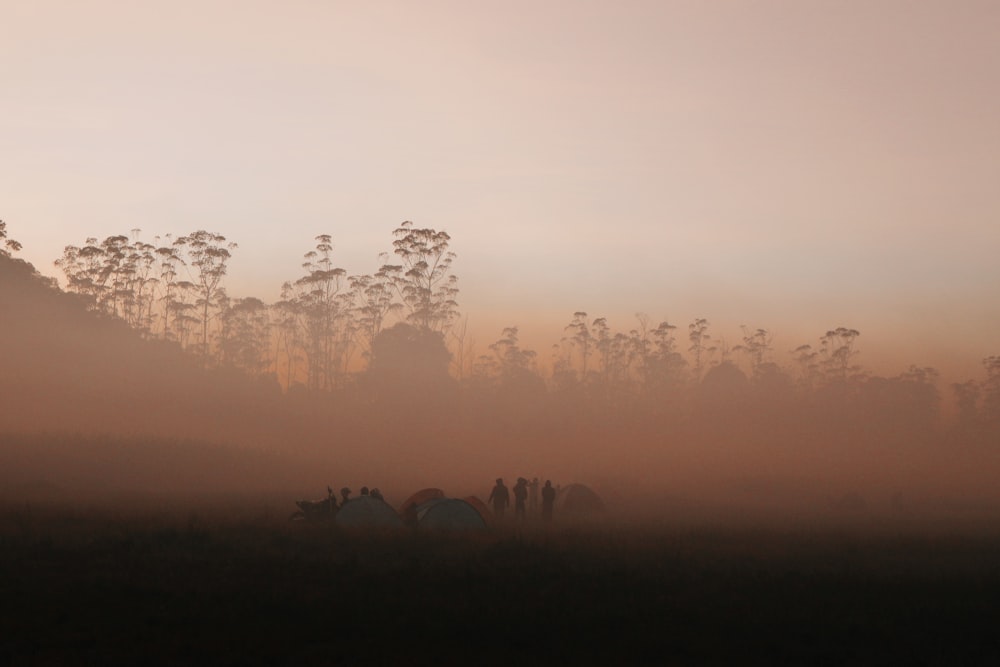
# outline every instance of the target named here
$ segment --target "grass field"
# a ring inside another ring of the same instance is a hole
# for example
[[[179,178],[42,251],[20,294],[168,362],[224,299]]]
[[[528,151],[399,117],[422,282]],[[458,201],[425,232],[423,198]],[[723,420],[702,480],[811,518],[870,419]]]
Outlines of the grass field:
[[[806,529],[774,527],[557,525],[551,529],[503,530],[477,537],[404,532],[389,534],[347,533],[323,523],[290,522],[275,511],[152,510],[127,513],[19,506],[0,511],[0,663],[8,665],[140,664],[144,665],[479,664],[1000,664],[1000,531]]]

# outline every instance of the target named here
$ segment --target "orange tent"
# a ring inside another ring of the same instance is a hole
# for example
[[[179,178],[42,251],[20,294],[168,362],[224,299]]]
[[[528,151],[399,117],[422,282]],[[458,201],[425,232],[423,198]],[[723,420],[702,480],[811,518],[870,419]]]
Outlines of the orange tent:
[[[444,492],[438,488],[425,488],[413,494],[398,507],[398,513],[407,525],[415,526],[417,522],[416,511],[417,507],[431,500],[445,498]]]

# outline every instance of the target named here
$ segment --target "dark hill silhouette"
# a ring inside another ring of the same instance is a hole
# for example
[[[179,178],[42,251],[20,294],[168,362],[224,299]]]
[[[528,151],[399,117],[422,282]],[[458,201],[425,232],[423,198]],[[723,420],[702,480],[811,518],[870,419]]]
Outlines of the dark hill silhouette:
[[[781,370],[761,363],[749,377],[733,363],[718,363],[686,394],[623,405],[615,402],[630,395],[590,391],[591,377],[579,382],[575,367],[568,367],[569,389],[546,393],[537,380],[505,394],[505,383],[516,374],[490,376],[481,391],[468,392],[448,375],[449,354],[440,333],[404,323],[385,329],[373,340],[371,366],[330,391],[281,391],[235,371],[206,370],[198,357],[169,342],[149,340],[119,320],[93,312],[79,296],[67,294],[25,262],[0,255],[0,466],[7,480],[22,480],[45,494],[56,485],[78,499],[79,480],[85,476],[91,488],[202,490],[265,490],[280,478],[287,479],[290,500],[327,487],[377,482],[383,490],[444,486],[471,493],[473,480],[530,470],[629,483],[633,498],[667,485],[676,496],[733,503],[722,479],[763,474],[791,479],[823,479],[833,495],[857,490],[876,508],[894,493],[928,497],[928,479],[941,496],[982,497],[984,506],[995,508],[995,448],[987,457],[967,448],[965,458],[941,454],[930,417],[918,422],[913,414],[933,414],[936,394],[919,369],[899,378],[876,381],[837,378],[823,389],[837,394],[803,393]],[[239,454],[250,447],[275,454],[248,467]],[[492,349],[501,367],[510,360],[516,339],[505,335],[506,346]],[[529,360],[515,356],[509,368],[528,373]],[[201,442],[193,451],[169,443]],[[48,473],[61,464],[63,479]],[[769,497],[760,512],[772,512]],[[217,448],[196,453],[206,443]]]
[[[204,371],[196,358],[171,343],[146,339],[122,321],[92,312],[81,297],[60,291],[52,279],[40,275],[30,263],[0,255],[0,397],[5,408],[0,413],[0,430],[17,431],[135,433],[233,439],[228,427],[216,427],[235,403],[262,403],[266,392],[240,376]]]
[[[233,498],[302,493],[327,481],[328,472],[307,455],[278,451],[279,443],[303,441],[300,415],[279,399],[279,390],[234,371],[204,370],[197,358],[169,342],[149,340],[119,320],[90,311],[84,298],[61,291],[53,280],[40,275],[30,263],[0,255],[0,487],[0,501],[85,503],[118,497],[187,499],[216,497],[223,493]]]
[[[79,462],[96,457],[107,464],[87,467],[91,489],[103,486],[134,489],[149,479],[151,488],[172,489],[177,496],[237,488],[249,493],[282,484],[291,497],[385,469],[384,461],[392,461],[390,473],[377,475],[387,487],[445,442],[465,441],[442,433],[441,410],[429,410],[427,401],[413,401],[413,405],[374,403],[363,386],[350,386],[342,392],[281,392],[274,383],[261,382],[235,370],[204,369],[198,357],[169,342],[148,339],[119,320],[93,312],[84,298],[66,293],[24,261],[0,256],[0,464],[9,476],[75,489],[72,480],[81,476]],[[447,354],[440,340],[435,339],[432,377],[447,384]],[[253,453],[256,464],[248,469],[239,451],[263,450],[268,462]],[[170,460],[171,466],[149,466],[148,460]],[[411,386],[409,394],[397,392],[402,398],[426,389]],[[101,443],[126,443],[106,451]],[[24,452],[34,452],[28,466],[22,459]],[[177,449],[174,442],[194,444]],[[205,455],[191,453],[204,447]],[[155,479],[158,469],[165,479]]]

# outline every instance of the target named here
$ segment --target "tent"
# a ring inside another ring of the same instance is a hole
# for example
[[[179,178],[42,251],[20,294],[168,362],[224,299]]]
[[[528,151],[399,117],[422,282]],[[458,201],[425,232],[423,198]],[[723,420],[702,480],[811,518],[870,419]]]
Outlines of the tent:
[[[400,517],[393,508],[382,500],[369,496],[362,496],[345,502],[335,516],[335,522],[338,526],[349,527],[388,528],[401,527],[403,523]]]
[[[605,507],[603,500],[590,488],[582,484],[574,483],[560,489],[555,500],[555,512],[560,515],[586,515],[603,511]]]
[[[412,494],[409,498],[400,505],[397,511],[407,525],[414,526],[417,524],[417,507],[431,500],[445,498],[444,492],[438,488],[426,488]]]
[[[418,527],[422,529],[453,531],[469,530],[474,531],[483,531],[487,530],[487,525],[477,509],[464,500],[451,498],[439,498],[428,501],[417,508]]]
[[[401,516],[406,514],[412,508],[434,499],[446,498],[444,492],[438,488],[426,488],[412,494],[409,498],[400,505],[397,511]]]
[[[491,509],[481,499],[476,496],[469,496],[462,499],[478,511],[489,529],[493,527],[495,518]]]

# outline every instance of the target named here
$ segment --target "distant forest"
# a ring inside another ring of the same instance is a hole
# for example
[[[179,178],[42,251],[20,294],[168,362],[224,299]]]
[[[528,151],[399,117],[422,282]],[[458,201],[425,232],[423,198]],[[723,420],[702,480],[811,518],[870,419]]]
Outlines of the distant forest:
[[[304,255],[301,275],[282,284],[280,301],[268,304],[256,297],[230,298],[225,287],[226,272],[238,245],[219,234],[200,230],[184,236],[142,240],[138,231],[68,246],[55,264],[65,276],[66,289],[95,314],[124,322],[142,337],[168,343],[184,351],[199,367],[245,376],[288,395],[350,394],[384,398],[406,391],[462,397],[464,401],[501,406],[546,406],[546,414],[567,414],[560,405],[580,419],[597,418],[687,421],[753,430],[763,437],[779,425],[813,423],[825,431],[847,429],[868,439],[895,442],[935,439],[986,441],[1000,433],[1000,355],[983,358],[985,378],[952,384],[955,414],[943,420],[937,370],[916,365],[893,377],[874,376],[858,362],[858,331],[842,325],[824,332],[816,341],[779,354],[767,329],[744,328],[739,344],[730,346],[712,335],[708,319],[699,318],[683,327],[638,315],[632,329],[616,331],[605,318],[573,312],[543,369],[537,352],[521,346],[517,325],[504,328],[485,354],[476,354],[466,339],[467,323],[460,314],[450,235],[406,221],[392,232],[391,248],[374,274],[352,275],[336,266],[332,236],[321,235]],[[8,261],[20,248],[0,221],[0,256]]]

